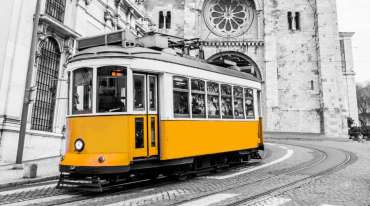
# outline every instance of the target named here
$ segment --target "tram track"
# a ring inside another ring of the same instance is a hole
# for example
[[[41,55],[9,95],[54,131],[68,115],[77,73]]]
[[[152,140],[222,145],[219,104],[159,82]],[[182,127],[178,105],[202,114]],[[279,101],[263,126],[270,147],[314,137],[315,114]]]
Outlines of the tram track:
[[[307,176],[307,177],[290,182],[281,186],[275,187],[266,191],[256,194],[234,201],[229,201],[232,203],[224,203],[224,205],[232,206],[245,205],[252,205],[257,204],[265,199],[270,198],[274,194],[279,194],[286,191],[296,188],[308,182],[326,175],[330,174],[343,168],[347,166],[350,162],[354,160],[355,155],[352,153],[341,149],[331,148],[341,152],[345,154],[345,159],[338,164],[333,167],[328,168],[315,174]],[[276,179],[283,175],[289,175],[309,169],[317,166],[324,162],[328,159],[329,155],[324,149],[319,149],[315,146],[311,145],[309,146],[305,145],[284,143],[284,145],[288,145],[306,148],[306,149],[310,149],[319,153],[320,157],[315,159],[311,161],[307,164],[290,169],[276,176],[263,178],[257,180],[252,183],[249,182],[245,184],[238,185],[235,187],[217,191],[212,192],[205,194],[189,199],[171,204],[169,205],[181,205],[193,202],[198,200],[216,195],[221,193],[226,194],[238,189],[242,189],[243,187],[248,186],[270,180],[276,178]]]
[[[27,198],[15,199],[8,201],[1,201],[0,204],[4,204],[15,203],[25,201],[35,200],[39,198],[43,198],[56,196],[71,195],[71,198],[62,199],[48,202],[44,205],[74,204],[73,203],[86,200],[100,198],[113,197],[136,192],[139,190],[142,191],[148,189],[154,189],[163,186],[171,186],[171,184],[179,182],[166,177],[161,179],[151,180],[147,179],[135,182],[124,184],[117,188],[115,188],[99,194],[93,194],[86,192],[72,192],[61,190],[57,190],[54,188],[52,192],[41,192],[40,195],[30,196]],[[167,205],[177,205],[189,202],[216,194],[230,191],[250,185],[263,183],[274,178],[278,178],[282,175],[288,175],[300,172],[318,166],[327,160],[328,154],[324,150],[305,145],[293,144],[285,144],[288,145],[305,148],[313,151],[316,155],[312,160],[299,164],[285,170],[276,176],[272,176],[264,177],[222,189],[208,191],[200,193],[200,195],[195,194],[189,199],[183,199],[179,198],[179,201],[175,200],[175,202],[167,203]],[[343,150],[348,158],[342,163],[317,174],[292,182],[283,186],[277,187],[261,193],[247,197],[229,204],[232,205],[245,205],[256,199],[260,199],[273,193],[281,191],[285,189],[294,188],[297,184],[301,185],[306,181],[322,175],[328,174],[332,171],[342,168],[350,161],[353,154],[349,154],[349,152]]]
[[[346,157],[344,161],[334,167],[329,168],[316,174],[309,176],[300,180],[295,181],[285,185],[271,189],[263,193],[258,194],[238,201],[230,204],[226,204],[229,206],[248,205],[252,205],[254,203],[260,202],[261,199],[265,197],[269,197],[274,193],[278,194],[286,191],[291,190],[316,179],[328,175],[345,167],[350,163],[354,156],[354,154],[350,152],[344,150],[336,149],[341,151],[346,154],[345,155]],[[255,202],[253,201],[258,200]]]
[[[322,150],[306,146],[298,145],[293,145],[291,146],[296,146],[312,150],[319,156],[309,161],[295,166],[290,169],[286,170],[280,174],[278,175],[287,175],[295,173],[303,170],[309,168],[313,167],[319,164],[327,159],[328,155]],[[251,182],[248,182],[244,184],[241,184],[231,188],[224,188],[226,189],[211,192],[193,198],[180,201],[169,205],[180,205],[184,204],[198,200],[214,195],[221,193],[227,193],[230,191],[250,185],[256,184],[272,179],[280,177],[278,176],[270,176],[266,177],[260,178]]]
[[[90,192],[69,190],[60,189],[56,189],[57,180],[54,181],[50,181],[50,183],[40,183],[33,185],[26,185],[20,188],[19,187],[9,190],[5,190],[6,195],[2,195],[0,190],[0,205],[4,205],[17,203],[56,196],[69,195],[74,197],[67,200],[59,200],[47,205],[54,205],[71,203],[90,199],[92,197]],[[105,191],[101,193],[93,193],[93,197],[95,198],[118,195],[133,192],[139,189],[141,190],[150,189],[162,186],[167,186],[173,183],[178,183],[178,181],[173,179],[169,177],[164,177],[157,179],[142,179],[142,180],[123,183],[116,185],[112,188]],[[236,169],[241,168],[247,166],[252,166],[256,163],[251,163],[246,165],[240,166],[236,166],[229,169]],[[266,152],[266,157],[271,156],[270,152]],[[11,192],[13,191],[17,191],[22,190],[21,192]]]

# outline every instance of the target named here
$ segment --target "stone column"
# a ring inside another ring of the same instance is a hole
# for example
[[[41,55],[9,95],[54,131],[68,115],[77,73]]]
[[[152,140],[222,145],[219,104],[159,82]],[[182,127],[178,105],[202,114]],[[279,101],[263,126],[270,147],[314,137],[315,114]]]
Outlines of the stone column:
[[[258,10],[257,13],[257,38],[260,39],[258,40],[263,39],[264,35],[264,14],[263,10]]]
[[[317,29],[317,41],[319,60],[318,64],[319,68],[319,80],[321,84],[322,101],[321,106],[323,121],[322,129],[325,135],[329,137],[344,137],[344,133],[346,129],[346,122],[343,118],[340,106],[343,102],[344,97],[342,95],[341,86],[340,88],[341,80],[340,54],[338,32],[336,5],[336,0],[326,0],[324,1],[316,0],[316,7],[317,11],[315,17]]]
[[[264,126],[266,131],[279,131],[279,121],[278,117],[279,109],[278,83],[278,79],[277,77],[278,73],[277,52],[278,40],[276,36],[278,29],[273,25],[276,25],[278,20],[274,17],[271,7],[273,9],[272,2],[266,2],[264,6],[264,12],[260,13],[264,15],[264,21],[265,25],[262,25],[263,21],[259,24],[259,27],[264,27],[263,34],[264,32],[264,46],[265,64],[265,68],[263,72],[264,79],[264,97],[265,101],[264,118],[265,119]],[[261,33],[258,34],[261,36]]]
[[[352,42],[351,38],[353,37],[354,33],[352,32],[341,32],[340,35],[340,39],[342,42],[341,51],[342,61],[343,83],[345,86],[345,94],[346,108],[347,112],[346,116],[351,117],[355,122],[359,124],[358,113],[357,97],[356,92],[356,87],[354,67],[353,59],[352,46]]]

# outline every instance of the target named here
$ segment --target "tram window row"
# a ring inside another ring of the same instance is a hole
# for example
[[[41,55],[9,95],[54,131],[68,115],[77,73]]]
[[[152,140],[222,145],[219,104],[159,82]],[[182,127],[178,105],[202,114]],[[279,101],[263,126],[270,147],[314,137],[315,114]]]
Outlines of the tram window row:
[[[192,78],[177,76],[173,76],[173,97],[174,114],[175,118],[193,118],[226,119],[255,119],[254,97],[254,93],[253,89],[232,85]]]
[[[173,114],[176,119],[255,119],[255,111],[254,90],[250,88],[208,80],[178,76],[173,76]],[[72,82],[72,114],[92,114],[93,97],[96,96],[96,113],[127,113],[127,70],[125,67],[113,66],[104,66],[96,69],[96,79],[94,80],[94,68],[80,68],[73,71]],[[147,78],[141,74],[135,73],[132,75],[133,87],[133,101],[133,111],[145,111],[148,103],[148,111],[157,111],[156,99],[157,93],[157,78],[151,74]],[[146,102],[146,88],[149,91],[148,102]],[[93,96],[93,86],[95,80],[96,92]],[[146,87],[146,81],[148,85],[148,89]]]

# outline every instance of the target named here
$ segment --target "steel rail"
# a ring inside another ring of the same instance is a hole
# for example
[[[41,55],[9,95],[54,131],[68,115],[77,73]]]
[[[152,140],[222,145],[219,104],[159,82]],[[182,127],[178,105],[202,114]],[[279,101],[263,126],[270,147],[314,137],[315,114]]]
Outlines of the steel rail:
[[[353,158],[354,154],[348,151],[347,151],[340,149],[334,148],[337,150],[342,152],[346,155],[345,160],[338,164],[333,167],[329,168],[325,170],[315,174],[296,181],[294,181],[285,185],[271,189],[262,193],[255,195],[252,196],[226,205],[230,206],[243,205],[248,205],[255,204],[262,201],[264,200],[258,200],[267,197],[271,197],[272,192],[273,193],[281,193],[286,191],[290,189],[293,189],[299,187],[304,184],[315,179],[320,178],[326,175],[330,174],[343,168],[349,164]]]
[[[307,169],[314,167],[327,159],[328,155],[325,151],[315,148],[303,145],[299,145],[285,144],[284,142],[284,145],[290,145],[304,148],[312,150],[320,154],[320,156],[312,160],[298,165],[293,167],[293,168],[284,172],[283,172],[276,176],[271,176],[258,179],[252,182],[243,183],[231,188],[222,189],[215,191],[210,192],[199,196],[170,204],[171,205],[180,205],[207,197],[217,194],[227,192],[236,189],[241,188],[245,186],[254,184],[262,182],[268,180],[278,178],[282,175],[287,175],[301,171]],[[233,205],[235,204],[231,204],[229,205]]]
[[[171,179],[171,178],[166,177],[162,178],[162,182],[157,182],[161,180],[159,179],[152,180],[148,179],[145,179],[137,181],[126,182],[111,186],[108,189],[101,193],[95,193],[94,197],[97,198],[105,197],[111,195],[117,195],[125,193],[139,189],[154,188],[160,186],[164,186],[169,184],[178,182]],[[85,191],[61,190],[53,189],[53,191],[48,193],[43,193],[39,195],[28,195],[23,198],[12,198],[11,200],[7,201],[0,202],[0,206],[2,204],[16,203],[36,199],[62,195],[66,194],[77,195],[81,195],[76,197],[75,197],[64,200],[59,200],[55,203],[51,203],[47,205],[56,205],[60,204],[71,203],[79,201],[87,200],[91,197],[90,193]],[[304,167],[299,167],[301,165],[309,165],[305,167],[310,167],[311,165],[315,165],[324,160],[326,157],[323,153],[319,153],[321,154],[319,161],[313,160],[297,165],[299,169],[289,170],[291,172],[298,171]],[[258,182],[272,178],[271,176],[266,178],[261,178],[247,183],[250,184],[254,184]],[[0,196],[0,197],[5,198],[9,196],[16,196],[20,193],[15,193],[10,195]],[[44,189],[38,189],[32,192],[36,193],[41,191]],[[234,166],[233,169],[242,168],[242,166]],[[256,163],[254,162],[246,165],[253,165]],[[154,186],[149,183],[154,183],[152,182],[156,182]],[[213,194],[219,192],[217,191],[213,191]],[[132,186],[132,188],[127,188],[127,186]],[[246,183],[241,186],[247,185]],[[268,153],[264,154],[268,156]],[[203,174],[201,171],[199,174]],[[126,190],[122,190],[123,187]]]
[[[208,196],[235,189],[265,181],[273,178],[277,178],[282,175],[288,175],[294,173],[317,166],[328,158],[328,154],[323,150],[312,147],[312,146],[285,143],[283,144],[309,149],[316,152],[320,156],[317,156],[313,159],[309,161],[296,165],[276,176],[271,176],[255,180],[251,182],[245,183],[229,188],[214,191],[186,200],[176,202],[169,205],[174,205],[181,204],[203,198]],[[104,192],[99,194],[94,193],[94,198],[100,198],[114,195],[118,195],[134,191],[138,189],[149,189],[167,185],[178,182],[166,177],[154,180],[146,179],[137,181],[119,184]],[[77,202],[90,199],[92,197],[90,193],[84,192],[68,192],[57,190],[55,190],[51,193],[40,195],[32,195],[28,198],[21,198],[16,201],[0,202],[0,205],[3,204],[15,203],[29,200],[62,195],[64,194],[81,195],[73,198],[59,200],[55,202],[45,203],[49,205],[54,205]],[[244,199],[230,204],[231,205],[249,204],[250,201],[262,198],[272,193],[305,181],[314,177],[323,175],[338,168],[346,165],[351,160],[353,155],[348,152],[343,150],[346,154],[346,160],[341,164],[314,175],[293,182],[280,187],[274,188],[268,191]],[[330,149],[341,150],[335,148]],[[258,170],[253,173],[259,172]],[[123,191],[122,188],[126,188]]]

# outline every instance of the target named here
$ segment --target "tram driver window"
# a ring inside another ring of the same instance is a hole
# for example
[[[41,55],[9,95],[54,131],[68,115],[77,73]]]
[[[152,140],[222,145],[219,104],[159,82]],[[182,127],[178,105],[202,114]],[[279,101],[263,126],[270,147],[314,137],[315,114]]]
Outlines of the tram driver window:
[[[222,118],[227,119],[231,119],[233,118],[232,101],[232,87],[229,85],[221,85],[221,106]]]
[[[191,81],[192,101],[192,117],[195,118],[205,118],[206,116],[205,96],[205,81],[201,80],[193,79]]]
[[[245,89],[245,107],[247,119],[253,119],[255,118],[254,107],[254,103],[253,90],[251,89]]]
[[[173,80],[173,88],[174,108],[174,113],[175,117],[189,117],[189,85],[188,78],[180,77],[174,77]]]
[[[92,86],[93,72],[91,68],[82,68],[75,70],[73,73],[72,103],[72,114],[83,114],[92,113]]]
[[[97,87],[97,108],[99,113],[106,112],[127,112],[126,102],[127,84],[127,74],[125,68],[119,67],[110,66],[108,67],[102,67],[98,68],[97,75],[98,86]]]

